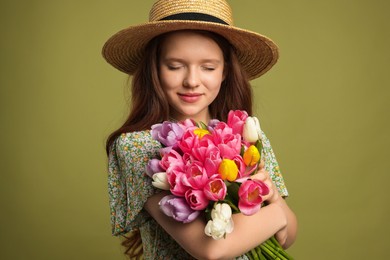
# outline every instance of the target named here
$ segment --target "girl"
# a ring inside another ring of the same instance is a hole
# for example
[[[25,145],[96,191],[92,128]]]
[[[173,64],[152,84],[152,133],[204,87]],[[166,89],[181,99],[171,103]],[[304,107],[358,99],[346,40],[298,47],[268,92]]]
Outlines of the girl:
[[[265,160],[254,177],[266,182],[271,191],[264,199],[268,205],[252,216],[234,214],[234,231],[221,240],[214,240],[204,234],[205,220],[200,217],[191,223],[183,224],[168,217],[159,210],[158,201],[167,194],[155,189],[151,183],[151,178],[144,173],[146,164],[150,158],[157,157],[160,144],[152,139],[149,130],[153,124],[159,123],[165,120],[180,121],[188,118],[207,123],[211,119],[215,118],[226,121],[229,110],[246,110],[250,116],[252,112],[252,95],[249,80],[260,76],[274,65],[278,57],[277,46],[269,39],[262,35],[232,26],[230,6],[223,0],[158,0],[151,9],[149,23],[127,28],[112,36],[106,43],[103,49],[103,55],[108,62],[118,69],[132,76],[132,105],[129,117],[123,125],[109,136],[106,147],[109,157],[109,190],[112,228],[114,235],[123,235],[132,231],[127,246],[137,246],[140,236],[142,240],[144,259],[230,259],[238,257],[274,235],[285,249],[295,241],[297,225],[295,216],[284,200],[288,194],[268,139],[263,135],[264,156]]]

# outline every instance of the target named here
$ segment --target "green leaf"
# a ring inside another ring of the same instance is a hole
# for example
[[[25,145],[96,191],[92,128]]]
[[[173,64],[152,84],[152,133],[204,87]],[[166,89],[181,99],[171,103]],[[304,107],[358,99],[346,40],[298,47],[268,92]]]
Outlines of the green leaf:
[[[245,145],[243,145],[241,147],[240,154],[242,157],[245,151]]]
[[[260,139],[256,141],[255,146],[258,150],[260,154],[260,159],[262,155],[263,146],[262,142]]]
[[[238,193],[238,189],[239,191],[240,184],[236,182],[229,182],[225,181],[225,183],[227,187],[227,195],[225,199],[228,200],[230,200],[234,205],[238,205],[239,198]]]
[[[199,124],[199,128],[201,128],[207,130],[208,130],[208,127],[204,122],[200,121]]]

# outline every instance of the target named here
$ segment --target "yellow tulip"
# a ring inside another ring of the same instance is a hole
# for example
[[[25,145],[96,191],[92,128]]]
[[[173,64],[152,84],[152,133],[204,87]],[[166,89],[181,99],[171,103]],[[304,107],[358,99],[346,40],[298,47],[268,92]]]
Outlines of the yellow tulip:
[[[258,163],[260,160],[261,155],[260,154],[257,148],[253,145],[252,145],[244,152],[243,157],[243,158],[245,165],[250,166],[252,166]]]
[[[224,180],[232,181],[236,180],[238,173],[238,168],[236,164],[233,160],[227,159],[223,159],[219,166],[218,171],[223,181]]]
[[[200,140],[204,135],[209,134],[211,133],[208,131],[208,130],[200,128],[198,128],[194,130],[194,134],[196,134],[199,138]]]

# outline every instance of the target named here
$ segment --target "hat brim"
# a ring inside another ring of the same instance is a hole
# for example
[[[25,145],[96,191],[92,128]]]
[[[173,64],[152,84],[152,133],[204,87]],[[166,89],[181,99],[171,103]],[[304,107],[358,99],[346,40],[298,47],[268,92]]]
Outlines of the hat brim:
[[[103,47],[102,53],[107,62],[116,68],[130,75],[134,74],[141,60],[144,49],[147,43],[156,36],[169,32],[188,29],[209,31],[219,34],[228,40],[235,48],[238,59],[247,74],[249,79],[257,78],[269,70],[276,62],[278,58],[278,48],[272,40],[263,35],[243,29],[232,26],[214,23],[197,21],[180,21],[175,20],[171,21],[157,21],[129,27],[120,31],[109,38]]]

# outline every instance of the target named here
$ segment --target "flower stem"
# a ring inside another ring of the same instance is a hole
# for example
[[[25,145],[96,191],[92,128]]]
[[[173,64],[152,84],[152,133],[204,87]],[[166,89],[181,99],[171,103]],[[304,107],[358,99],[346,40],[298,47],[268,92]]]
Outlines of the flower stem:
[[[253,249],[250,251],[252,256],[254,260],[260,260],[258,255],[255,249]]]
[[[261,245],[262,252],[264,252],[267,257],[271,257],[268,259],[281,259],[279,258],[270,250],[268,246],[265,243]]]
[[[267,260],[265,256],[263,254],[261,250],[261,247],[259,246],[255,248],[258,255],[260,259],[261,260]]]
[[[278,249],[273,248],[273,247],[266,243],[263,244],[266,252],[269,253],[273,260],[274,259],[287,260],[285,257],[278,252]]]
[[[293,260],[293,257],[292,257],[288,254],[286,252],[279,243],[274,236],[270,238],[258,246],[253,249],[249,251],[245,254],[250,260],[258,260],[256,259],[263,260]]]
[[[274,236],[272,237],[268,240],[266,242],[273,246],[277,248],[278,252],[282,255],[283,255],[283,257],[289,260],[293,260],[293,257],[288,254],[282,247]]]

